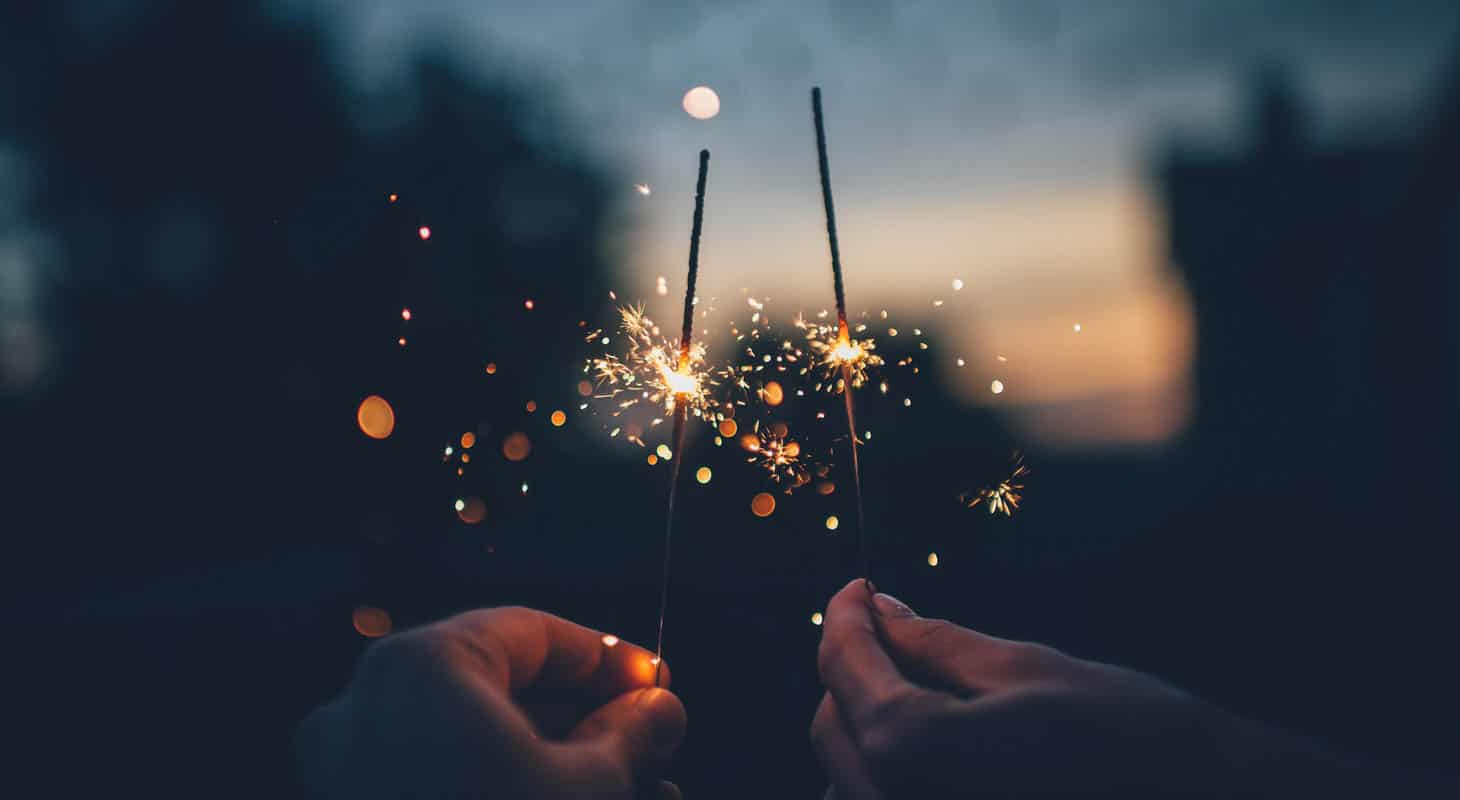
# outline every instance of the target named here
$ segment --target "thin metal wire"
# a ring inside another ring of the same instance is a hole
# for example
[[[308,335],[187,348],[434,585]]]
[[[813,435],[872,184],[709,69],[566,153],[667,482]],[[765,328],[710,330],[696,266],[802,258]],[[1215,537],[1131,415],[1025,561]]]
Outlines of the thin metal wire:
[[[683,447],[688,409],[683,397],[676,394],[670,470],[670,482],[666,507],[666,517],[661,580],[661,591],[655,663],[654,685],[659,686],[662,669],[664,633],[667,611],[675,501],[681,466],[684,459]],[[679,369],[683,371],[688,365],[691,350],[695,293],[698,269],[699,245],[702,226],[705,191],[710,153],[706,148],[699,153],[699,167],[688,262],[688,273],[683,311],[683,322],[680,345]]]
[[[840,257],[831,184],[820,87],[813,87],[811,96],[820,179],[832,265],[835,297],[838,317],[840,341],[849,341],[849,337],[842,267]],[[858,448],[860,443],[857,433],[850,366],[844,364],[842,372],[842,389],[850,439],[851,457],[854,476],[854,494],[857,514],[859,554],[863,573],[870,591],[870,560],[868,548]]]

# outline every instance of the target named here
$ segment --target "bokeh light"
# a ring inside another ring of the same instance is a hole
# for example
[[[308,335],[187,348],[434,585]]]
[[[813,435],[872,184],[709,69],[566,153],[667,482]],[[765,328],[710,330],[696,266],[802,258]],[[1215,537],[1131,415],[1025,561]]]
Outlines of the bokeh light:
[[[476,524],[481,522],[485,519],[487,512],[485,503],[480,497],[472,496],[464,499],[457,511],[459,519],[465,524]]]
[[[834,531],[838,529],[839,525],[839,518],[834,515],[826,517],[825,526],[829,531]]]
[[[673,451],[665,444],[661,444],[656,447],[656,452],[659,458],[667,461],[673,459]]]
[[[937,552],[930,552],[926,560],[929,567],[936,567],[939,563],[939,558]]]
[[[701,484],[708,484],[712,478],[712,472],[710,468],[706,466],[701,466],[696,472],[696,480]]]
[[[395,426],[395,415],[392,407],[385,399],[377,395],[370,395],[361,402],[357,410],[357,422],[361,430],[368,436],[375,439],[384,439],[390,436]]]
[[[738,433],[738,426],[734,419],[725,419],[720,422],[718,428],[720,435],[726,438],[732,438]]]
[[[823,616],[821,612],[815,612],[811,615],[810,620],[813,625],[818,626],[822,625],[823,621]]]
[[[431,237],[432,233],[431,229],[427,226],[422,226],[418,228],[418,235],[421,240],[427,240]]]
[[[464,432],[460,438],[460,444],[463,448],[468,449],[472,448],[476,442],[476,435],[472,432]]]
[[[765,492],[755,494],[751,502],[751,510],[754,515],[762,518],[770,516],[774,512],[776,505],[776,501],[774,496]]]
[[[990,391],[994,394],[1001,394],[1004,390],[1005,386],[1001,380],[995,379],[990,383]]]
[[[551,413],[550,420],[551,424],[555,427],[560,427],[564,425],[566,421],[566,415],[564,411],[560,410],[556,410]]]
[[[601,640],[604,645],[608,647],[615,647],[620,641],[617,636],[610,634],[606,634],[602,636]]]
[[[523,432],[513,432],[504,438],[502,446],[503,455],[508,460],[514,462],[520,462],[526,459],[530,455],[532,448],[531,439]]]
[[[766,404],[773,407],[778,406],[784,401],[784,391],[782,386],[776,381],[768,381],[761,391],[761,397]]]
[[[699,120],[707,120],[716,116],[720,110],[720,99],[714,90],[706,86],[696,86],[685,93],[682,100],[682,105],[685,111],[692,117]]]
[[[485,367],[485,372],[490,375],[497,373],[497,365],[493,362],[488,362]]]
[[[353,626],[358,633],[367,638],[378,638],[389,634],[393,628],[393,624],[390,614],[383,609],[371,606],[358,606],[353,610],[352,617]]]

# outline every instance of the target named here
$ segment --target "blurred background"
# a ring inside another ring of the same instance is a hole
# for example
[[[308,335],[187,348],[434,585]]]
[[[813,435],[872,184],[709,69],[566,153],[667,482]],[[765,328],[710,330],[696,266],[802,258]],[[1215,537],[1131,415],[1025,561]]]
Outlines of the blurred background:
[[[368,639],[474,606],[526,602],[640,642],[653,642],[666,470],[580,405],[583,329],[612,325],[615,296],[671,321],[681,297],[697,150],[713,150],[698,296],[733,318],[758,297],[784,322],[832,303],[807,91],[823,86],[849,303],[855,316],[887,313],[926,334],[918,376],[866,397],[864,466],[873,579],[923,613],[1151,671],[1230,707],[1366,755],[1418,766],[1454,767],[1454,487],[1460,385],[1460,6],[1438,0],[904,3],[634,2],[575,4],[298,0],[220,4],[107,2],[14,3],[0,12],[0,587],[21,766],[42,770],[55,795],[90,788],[287,794],[291,725],[342,686]],[[820,691],[812,615],[858,568],[850,491],[782,493],[701,434],[680,457],[715,474],[682,493],[666,648],[692,727],[674,776],[689,796],[818,796],[824,785],[805,734]],[[1004,468],[1016,448],[1030,467],[1023,509],[1007,520],[957,500]],[[356,413],[372,394],[388,399],[395,424],[387,439],[368,437]],[[680,99],[700,84],[719,94],[718,114],[695,119]],[[780,499],[770,516],[752,514],[749,498],[769,489]],[[718,323],[709,346],[734,348]]]

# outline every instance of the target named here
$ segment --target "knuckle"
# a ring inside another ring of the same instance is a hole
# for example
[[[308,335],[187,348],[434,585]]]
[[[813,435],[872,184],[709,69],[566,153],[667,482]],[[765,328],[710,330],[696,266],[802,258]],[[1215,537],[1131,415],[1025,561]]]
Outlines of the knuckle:
[[[819,673],[823,679],[834,669],[836,665],[845,660],[845,645],[838,636],[827,634],[823,639],[818,649],[817,663]]]
[[[910,636],[911,646],[935,658],[943,658],[957,654],[962,648],[958,627],[947,620],[925,620],[914,628]]]
[[[1028,642],[1013,642],[1004,648],[1001,665],[1009,674],[1025,674],[1038,671],[1059,656],[1058,652],[1046,646]]]
[[[430,668],[431,664],[439,659],[442,646],[441,637],[427,629],[411,631],[379,639],[368,648],[362,658],[357,674],[357,680],[367,686],[389,683]]]
[[[860,747],[870,764],[885,767],[892,765],[900,759],[905,743],[909,741],[910,734],[917,726],[920,713],[920,695],[916,690],[909,688],[895,691],[871,704],[861,726]]]

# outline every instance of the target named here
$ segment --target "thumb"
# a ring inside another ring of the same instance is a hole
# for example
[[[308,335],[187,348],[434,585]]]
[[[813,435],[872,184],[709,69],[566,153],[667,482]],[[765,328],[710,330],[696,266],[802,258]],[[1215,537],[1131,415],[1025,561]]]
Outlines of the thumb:
[[[1029,645],[986,635],[943,620],[920,617],[910,608],[890,595],[880,593],[874,596],[877,623],[885,645],[899,667],[913,680],[962,694],[991,691],[1010,685],[1018,676],[1015,662]]]
[[[560,769],[577,784],[605,789],[622,789],[631,795],[635,786],[656,777],[666,766],[685,735],[687,716],[681,701],[672,692],[659,688],[647,688],[626,693],[596,710],[576,726],[563,746]]]

